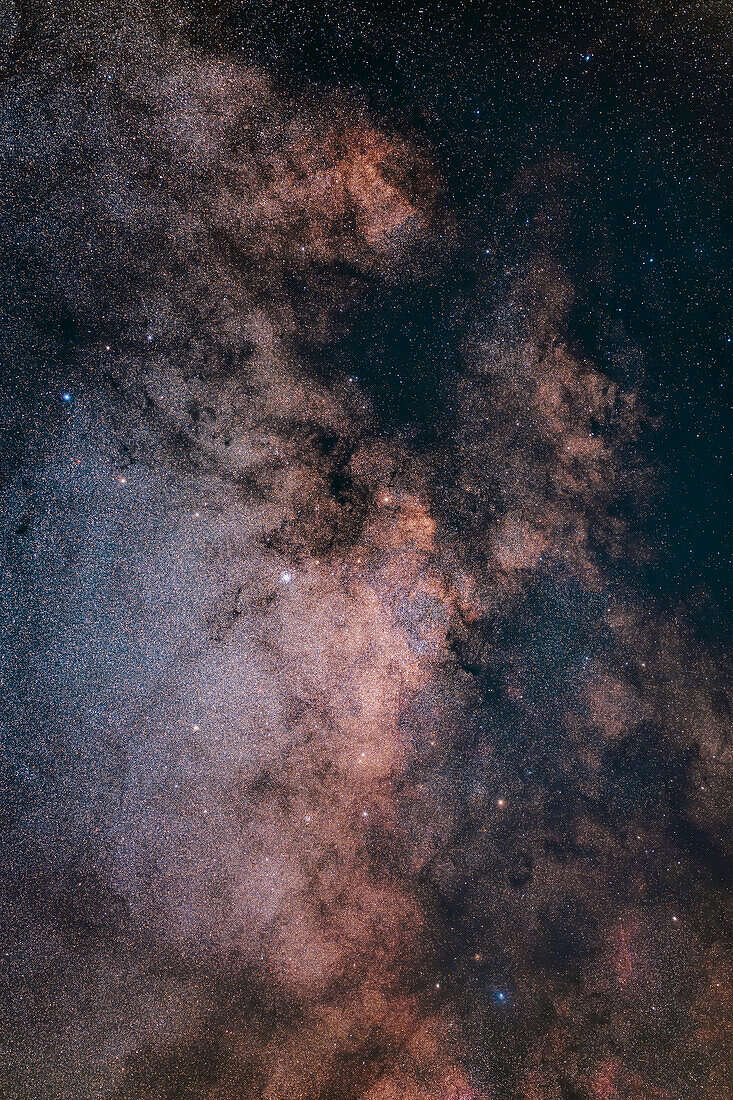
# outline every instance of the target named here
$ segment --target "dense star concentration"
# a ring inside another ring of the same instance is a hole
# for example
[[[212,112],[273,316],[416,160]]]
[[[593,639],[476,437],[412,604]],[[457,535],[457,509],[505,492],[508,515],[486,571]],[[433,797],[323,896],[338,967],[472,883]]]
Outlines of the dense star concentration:
[[[729,202],[731,34],[726,3],[337,3],[3,0],[0,19],[0,317],[2,324],[2,871],[0,893],[0,1097],[17,1100],[714,1100],[733,1096],[729,666],[728,373],[731,343]]]

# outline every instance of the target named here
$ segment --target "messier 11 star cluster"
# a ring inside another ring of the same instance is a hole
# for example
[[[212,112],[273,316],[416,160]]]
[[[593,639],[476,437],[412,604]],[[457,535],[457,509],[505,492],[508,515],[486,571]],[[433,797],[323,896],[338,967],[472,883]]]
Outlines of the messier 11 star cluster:
[[[0,316],[2,327],[2,556],[0,1097],[15,1100],[723,1100],[733,1094],[729,669],[726,359],[731,355],[730,242],[725,238],[731,38],[725,3],[666,3],[272,3],[267,0],[5,0],[0,13]]]

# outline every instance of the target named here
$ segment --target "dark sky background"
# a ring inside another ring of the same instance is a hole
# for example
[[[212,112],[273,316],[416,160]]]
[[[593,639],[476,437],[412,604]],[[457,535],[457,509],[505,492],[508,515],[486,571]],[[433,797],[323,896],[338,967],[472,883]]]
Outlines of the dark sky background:
[[[379,409],[389,422],[432,421],[452,336],[435,305],[449,296],[491,293],[498,276],[495,263],[481,263],[481,243],[511,263],[535,247],[524,217],[547,218],[556,194],[530,196],[507,216],[506,197],[521,170],[548,157],[568,160],[574,171],[558,233],[546,226],[554,250],[581,291],[570,333],[605,366],[610,355],[602,337],[611,318],[644,359],[646,396],[664,413],[663,435],[653,441],[659,465],[674,469],[671,497],[652,516],[654,540],[665,548],[663,570],[653,582],[676,593],[714,589],[712,616],[729,579],[725,550],[730,515],[726,507],[726,366],[730,361],[730,227],[725,218],[730,166],[730,11],[725,4],[433,4],[315,5],[254,5],[203,5],[192,22],[193,39],[212,50],[227,49],[255,62],[264,59],[293,92],[310,82],[346,85],[365,97],[381,118],[416,131],[437,160],[452,208],[460,220],[462,248],[443,285],[421,294],[397,294],[359,318],[352,351]],[[726,607],[715,627],[728,631]],[[425,386],[426,357],[434,374]],[[374,339],[381,353],[374,363]]]
[[[730,661],[731,11],[725,3],[527,4],[50,3],[6,1],[0,15],[0,198],[3,522],[1,1016],[0,1096],[18,1100],[721,1100],[732,1094]]]

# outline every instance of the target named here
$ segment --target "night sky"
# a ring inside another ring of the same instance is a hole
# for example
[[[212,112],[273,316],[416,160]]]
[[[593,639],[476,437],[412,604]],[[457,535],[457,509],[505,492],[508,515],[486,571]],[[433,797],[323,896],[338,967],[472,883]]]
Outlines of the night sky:
[[[1,0],[0,9],[0,447],[3,487],[0,802],[0,1099],[5,1100],[725,1100],[733,1095],[733,937],[731,933],[730,470],[732,14],[727,2],[374,2]]]

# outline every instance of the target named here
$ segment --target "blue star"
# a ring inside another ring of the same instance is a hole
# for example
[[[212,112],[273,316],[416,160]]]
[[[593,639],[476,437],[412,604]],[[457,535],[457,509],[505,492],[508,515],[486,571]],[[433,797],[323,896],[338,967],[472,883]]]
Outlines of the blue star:
[[[72,394],[68,392],[64,392],[61,396],[62,396],[62,400],[66,403],[70,403],[72,400]]]

